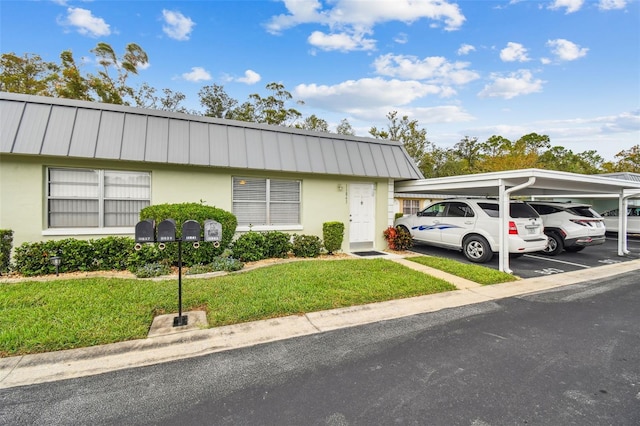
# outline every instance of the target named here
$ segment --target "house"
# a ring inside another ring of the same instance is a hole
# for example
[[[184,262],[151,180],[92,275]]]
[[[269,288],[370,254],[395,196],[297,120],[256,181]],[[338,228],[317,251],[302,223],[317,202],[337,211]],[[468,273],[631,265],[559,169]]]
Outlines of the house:
[[[393,221],[394,181],[418,179],[423,177],[401,144],[397,142],[296,129],[99,103],[0,92],[0,229],[14,230],[14,246],[27,242],[66,238],[99,238],[111,235],[133,235],[141,208],[152,204],[198,202],[224,209],[237,215],[239,232],[271,230],[321,236],[323,222],[338,221],[345,224],[344,251],[387,248],[381,232]]]

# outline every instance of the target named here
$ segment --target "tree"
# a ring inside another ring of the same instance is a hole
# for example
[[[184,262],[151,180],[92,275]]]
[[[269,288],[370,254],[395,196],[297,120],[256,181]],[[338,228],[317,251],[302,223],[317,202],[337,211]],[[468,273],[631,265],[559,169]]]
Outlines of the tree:
[[[577,154],[573,153],[572,151],[560,146],[554,146],[540,155],[539,160],[540,167],[547,169],[576,173],[589,174],[595,174],[600,172],[604,160],[599,156],[596,151],[592,150]]]
[[[25,54],[21,57],[13,53],[5,53],[1,55],[0,64],[0,91],[36,95],[53,96],[54,92],[54,83],[57,78],[58,66],[52,62],[43,61],[39,55],[31,54]]]
[[[418,167],[425,175],[429,175],[432,171],[423,169],[428,165],[423,161],[428,148],[432,148],[433,144],[427,140],[427,133],[425,129],[419,127],[418,120],[409,120],[408,116],[403,116],[400,120],[397,116],[397,111],[393,111],[386,115],[389,121],[387,130],[379,130],[375,127],[372,127],[369,132],[374,138],[392,140],[402,142],[405,148]]]
[[[100,101],[107,103],[129,105],[127,97],[134,98],[134,90],[127,85],[127,80],[130,74],[137,74],[139,66],[148,64],[148,57],[145,51],[141,47],[134,43],[130,43],[125,47],[125,53],[119,59],[112,47],[108,44],[100,41],[95,48],[90,51],[98,57],[98,61],[103,68],[97,75],[90,75],[89,79],[89,85],[96,93]],[[118,75],[114,78],[110,76],[109,70],[114,67]]]
[[[466,136],[462,139],[454,147],[454,154],[460,159],[462,168],[468,173],[474,173],[478,170],[476,168],[481,159],[481,146],[478,142],[478,137],[469,138],[469,136]]]
[[[635,145],[629,149],[621,151],[615,155],[617,162],[608,164],[607,167],[608,171],[617,172],[625,172],[640,173],[640,145]]]
[[[71,51],[67,50],[62,52],[60,56],[61,60],[60,75],[57,76],[55,92],[58,97],[71,99],[75,99],[89,101],[93,101],[94,99],[91,94],[91,87],[88,80],[82,75],[74,59]]]
[[[307,130],[320,132],[324,132],[329,133],[329,127],[327,121],[323,119],[319,118],[315,115],[311,115],[303,120],[301,123],[296,123],[294,126],[295,128]]]
[[[346,118],[341,120],[340,124],[338,125],[336,129],[336,133],[343,135],[355,136],[355,132],[348,120]]]
[[[263,97],[256,93],[249,95],[249,99],[237,108],[233,110],[230,118],[237,120],[285,126],[288,122],[292,122],[303,116],[300,112],[292,108],[286,108],[286,103],[292,99],[292,95],[287,91],[282,84],[273,82],[266,85],[266,88],[272,92],[271,96]]]
[[[199,90],[198,95],[200,99],[200,103],[205,109],[204,115],[209,117],[224,118],[234,118],[234,111],[237,107],[238,101],[230,97],[225,91],[222,85],[213,84],[213,85],[203,87]],[[246,122],[251,120],[242,120]]]
[[[181,103],[186,97],[182,92],[175,92],[168,88],[162,89],[163,96],[156,96],[156,89],[150,86],[146,83],[143,83],[132,95],[136,107],[155,109],[175,112],[186,113],[189,111],[184,107],[180,106]]]

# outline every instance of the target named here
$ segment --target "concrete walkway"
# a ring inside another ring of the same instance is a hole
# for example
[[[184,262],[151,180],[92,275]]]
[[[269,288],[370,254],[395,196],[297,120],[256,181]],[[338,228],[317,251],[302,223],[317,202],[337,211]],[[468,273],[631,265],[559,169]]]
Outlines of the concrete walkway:
[[[164,315],[151,330],[148,338],[92,347],[39,354],[0,358],[0,389],[98,374],[111,371],[149,365],[301,336],[445,309],[521,295],[581,282],[596,280],[640,269],[640,260],[631,261],[588,269],[494,285],[484,286],[420,265],[397,256],[383,256],[399,263],[444,279],[455,284],[458,290],[430,295],[278,318],[254,322],[206,329],[206,319],[202,318],[202,312],[183,312],[189,319],[189,325],[182,327],[167,326],[176,314]]]

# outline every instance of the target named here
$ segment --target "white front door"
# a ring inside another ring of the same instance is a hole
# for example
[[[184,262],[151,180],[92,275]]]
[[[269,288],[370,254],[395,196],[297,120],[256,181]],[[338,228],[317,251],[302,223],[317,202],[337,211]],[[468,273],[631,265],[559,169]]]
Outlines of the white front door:
[[[373,184],[349,184],[350,215],[350,244],[359,243],[370,243],[370,247],[373,248],[374,237],[375,233],[375,190]]]

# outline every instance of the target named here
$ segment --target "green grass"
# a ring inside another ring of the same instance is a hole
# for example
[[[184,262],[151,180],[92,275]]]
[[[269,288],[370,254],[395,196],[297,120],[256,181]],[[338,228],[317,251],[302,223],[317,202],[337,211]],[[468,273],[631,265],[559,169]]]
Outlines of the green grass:
[[[384,259],[350,259],[329,261],[315,260],[280,264],[245,272],[207,279],[195,279],[183,278],[183,311],[199,309],[206,310],[209,326],[213,327],[270,318],[454,290],[454,286],[444,281]],[[110,278],[84,278],[41,282],[27,281],[11,284],[0,284],[0,357],[91,346],[146,337],[154,316],[177,311],[177,279],[160,281]]]
[[[480,265],[468,264],[461,263],[456,261],[444,258],[428,256],[419,256],[417,257],[410,257],[406,259],[427,266],[441,270],[446,272],[475,282],[482,285],[488,285],[518,280],[515,276],[510,274]]]

